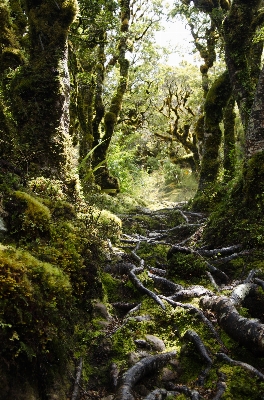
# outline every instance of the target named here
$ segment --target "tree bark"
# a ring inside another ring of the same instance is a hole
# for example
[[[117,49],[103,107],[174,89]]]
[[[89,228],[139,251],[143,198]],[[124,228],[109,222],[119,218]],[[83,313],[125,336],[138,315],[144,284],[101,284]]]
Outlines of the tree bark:
[[[253,350],[257,351],[260,353],[264,353],[264,325],[255,320],[248,319],[240,315],[237,310],[235,306],[233,301],[227,297],[223,296],[215,296],[211,297],[205,297],[201,299],[200,303],[203,309],[210,309],[216,312],[217,318],[221,327],[225,330],[228,335],[238,342]]]
[[[126,58],[127,44],[127,36],[129,28],[130,12],[130,0],[120,0],[121,14],[121,22],[119,48],[119,58],[118,56],[120,76],[118,86],[116,92],[111,101],[109,111],[107,111],[104,117],[104,126],[105,132],[100,146],[95,149],[94,154],[93,166],[101,165],[100,169],[96,170],[95,173],[96,182],[100,185],[102,189],[114,189],[119,190],[119,185],[118,180],[110,175],[107,165],[107,161],[106,161],[108,149],[113,135],[115,126],[121,109],[123,98],[127,88],[127,84],[129,67],[129,62]],[[95,140],[93,146],[98,145],[98,140]]]
[[[20,139],[21,161],[25,172],[34,175],[44,175],[50,177],[54,177],[64,180],[72,173],[73,163],[71,139],[69,135],[69,118],[70,82],[68,70],[68,49],[67,38],[69,28],[75,17],[77,10],[77,4],[76,0],[52,2],[42,0],[36,4],[28,0],[26,0],[26,12],[28,17],[30,50],[29,63],[23,67],[12,82],[12,107],[20,129]]]
[[[173,352],[158,354],[159,355],[149,356],[144,358],[138,362],[132,367],[122,376],[121,383],[116,395],[115,394],[114,400],[134,400],[135,398],[132,393],[133,388],[137,382],[143,378],[147,374],[155,372],[158,368],[162,366],[175,357],[176,353],[175,351],[171,351]]]

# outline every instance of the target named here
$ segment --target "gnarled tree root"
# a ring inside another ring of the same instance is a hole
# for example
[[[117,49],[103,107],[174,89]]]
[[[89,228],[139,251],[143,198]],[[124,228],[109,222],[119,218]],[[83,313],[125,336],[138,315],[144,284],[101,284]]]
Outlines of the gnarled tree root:
[[[184,385],[176,385],[170,382],[168,385],[168,387],[169,389],[183,394],[188,397],[192,400],[198,400],[202,399],[202,398],[198,391],[194,390],[191,389]]]
[[[152,272],[148,272],[148,276],[152,279],[157,287],[159,287],[165,291],[170,291],[168,292],[173,293],[177,292],[183,288],[181,285],[173,283],[174,282],[170,281],[163,277],[161,277],[151,273]]]
[[[203,370],[198,378],[198,384],[202,386],[204,383],[204,381],[210,370],[212,366],[213,362],[210,356],[209,355],[207,350],[203,342],[199,336],[195,331],[191,330],[187,330],[184,335],[183,338],[193,343],[196,348],[202,357],[203,357],[207,364],[207,366],[205,370]]]
[[[217,392],[213,399],[211,400],[219,400],[223,397],[222,396],[226,390],[227,384],[226,386],[225,379],[225,375],[222,373],[218,373],[219,379],[218,378],[217,388]]]
[[[220,359],[232,365],[238,366],[250,372],[259,378],[264,381],[264,375],[259,371],[251,365],[243,362],[234,360],[228,357],[226,354],[222,353],[218,353],[217,356]]]
[[[174,392],[170,391],[169,393],[166,389],[156,389],[147,395],[144,399],[145,400],[161,400],[165,399],[169,396],[176,396],[180,394],[179,392]]]
[[[117,392],[113,400],[135,400],[132,392],[134,387],[136,383],[140,380],[146,375],[155,371],[159,368],[164,365],[173,358],[174,358],[177,352],[173,351],[172,352],[164,353],[156,355],[143,358],[127,371],[123,375],[121,379],[121,383]]]
[[[211,332],[217,341],[221,346],[223,350],[227,350],[226,349],[219,335],[212,324],[210,320],[204,315],[202,311],[191,304],[176,302],[164,296],[159,296],[169,302],[173,307],[179,307],[190,310],[199,316]]]
[[[200,304],[203,309],[210,309],[216,312],[217,318],[221,327],[225,330],[226,333],[236,341],[244,345],[261,353],[264,353],[264,325],[257,320],[247,319],[249,318],[242,317],[236,309],[233,300],[227,297],[223,296],[216,296],[210,297],[206,296],[200,300]]]

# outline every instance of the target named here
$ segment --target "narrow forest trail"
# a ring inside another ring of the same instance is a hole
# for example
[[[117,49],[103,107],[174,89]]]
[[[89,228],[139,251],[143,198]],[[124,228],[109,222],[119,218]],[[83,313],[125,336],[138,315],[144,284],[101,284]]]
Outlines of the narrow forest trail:
[[[177,180],[166,180],[166,177],[162,171],[157,170],[145,177],[143,181],[140,189],[139,196],[150,210],[153,211],[160,209],[177,207],[178,203],[186,202],[191,199],[194,195],[196,191],[197,187],[197,183],[194,178],[188,170],[184,171],[187,176],[185,176],[181,183],[177,183]]]
[[[102,280],[107,306],[100,302],[95,304],[93,325],[98,329],[95,340],[91,342],[90,361],[93,370],[85,387],[81,389],[82,399],[127,400],[182,399],[264,399],[264,283],[262,273],[258,274],[250,265],[250,254],[235,243],[220,249],[210,249],[202,241],[202,233],[206,220],[206,215],[185,210],[185,202],[172,202],[164,199],[156,187],[149,208],[139,207],[132,213],[120,215],[123,225],[123,232],[118,243],[112,244],[109,240],[109,256],[102,275]]]

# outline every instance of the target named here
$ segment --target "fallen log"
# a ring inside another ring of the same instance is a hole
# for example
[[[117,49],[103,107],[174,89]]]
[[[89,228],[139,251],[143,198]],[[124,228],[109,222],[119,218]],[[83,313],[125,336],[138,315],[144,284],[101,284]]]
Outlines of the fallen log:
[[[233,300],[225,296],[214,296],[212,297],[206,296],[200,299],[200,304],[203,309],[209,309],[216,312],[216,314],[219,324],[229,336],[238,342],[253,350],[263,353],[264,351],[264,325],[257,320],[245,318],[240,315],[235,306]]]
[[[113,400],[134,400],[135,398],[132,392],[134,387],[136,383],[144,377],[144,376],[154,372],[159,368],[175,357],[176,353],[175,351],[171,351],[173,352],[164,353],[156,355],[143,358],[127,371],[123,375],[121,379],[120,385],[116,394]]]

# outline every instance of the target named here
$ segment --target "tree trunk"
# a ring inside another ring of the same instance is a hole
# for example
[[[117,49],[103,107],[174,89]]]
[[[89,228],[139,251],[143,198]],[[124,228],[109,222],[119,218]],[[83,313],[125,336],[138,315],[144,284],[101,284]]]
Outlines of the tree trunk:
[[[219,169],[220,162],[219,157],[219,149],[221,142],[222,133],[219,124],[221,122],[223,115],[223,109],[226,105],[231,93],[231,88],[228,73],[224,72],[213,84],[207,95],[204,108],[205,112],[205,121],[204,144],[199,184],[198,192],[201,192],[208,188],[210,185],[216,181]]]
[[[256,15],[255,15],[261,4],[261,0],[253,0],[249,2],[242,0],[233,0],[230,11],[224,22],[225,55],[231,83],[233,87],[235,96],[239,109],[242,123],[245,129],[247,128],[248,120],[251,107],[253,102],[254,92],[254,86],[252,85],[250,65],[250,51],[252,44],[252,40],[255,32],[255,28],[253,25],[253,21]],[[257,63],[255,59],[253,63]]]
[[[69,108],[70,82],[68,70],[68,48],[67,41],[68,29],[75,17],[77,9],[77,2],[73,0],[68,1],[62,0],[51,2],[47,0],[38,1],[36,4],[26,0],[26,12],[28,17],[29,29],[30,55],[28,64],[22,68],[12,83],[12,105],[16,119],[20,128],[20,142],[22,166],[25,172],[31,175],[44,175],[50,177],[54,177],[65,180],[69,175],[73,167],[71,141],[69,134]]]
[[[236,158],[235,149],[235,119],[236,115],[234,111],[235,101],[233,96],[231,96],[224,111],[224,159],[223,163],[224,171],[224,179],[227,181],[234,177],[235,169],[235,162]]]
[[[121,12],[121,29],[119,45],[119,58],[118,56],[120,74],[119,83],[116,92],[111,101],[110,107],[108,112],[105,113],[104,122],[105,133],[102,139],[102,144],[95,149],[94,154],[93,166],[96,167],[100,164],[103,164],[95,173],[96,180],[103,190],[108,188],[119,189],[119,184],[116,178],[112,177],[109,172],[106,159],[108,150],[114,131],[115,126],[120,112],[124,95],[126,91],[129,67],[129,62],[126,58],[127,44],[127,35],[129,27],[130,13],[130,0],[120,0]],[[94,141],[94,145],[98,145],[98,141]]]

